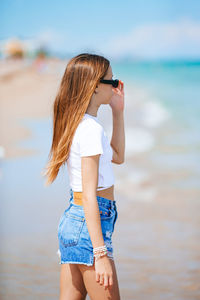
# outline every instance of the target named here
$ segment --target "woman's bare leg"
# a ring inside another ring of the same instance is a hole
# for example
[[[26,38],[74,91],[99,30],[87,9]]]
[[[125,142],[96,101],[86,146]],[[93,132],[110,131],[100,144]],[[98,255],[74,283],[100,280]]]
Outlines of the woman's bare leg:
[[[60,281],[60,295],[59,300],[83,300],[85,299],[87,294],[81,272],[80,271],[78,267],[78,264],[61,264]]]
[[[120,295],[116,270],[114,261],[110,259],[113,271],[113,283],[112,288],[108,289],[109,288],[104,289],[104,285],[100,285],[96,280],[95,271],[95,266],[80,265],[80,263],[78,266],[82,274],[84,283],[89,296],[91,300],[100,300],[104,299],[115,300],[120,300]]]

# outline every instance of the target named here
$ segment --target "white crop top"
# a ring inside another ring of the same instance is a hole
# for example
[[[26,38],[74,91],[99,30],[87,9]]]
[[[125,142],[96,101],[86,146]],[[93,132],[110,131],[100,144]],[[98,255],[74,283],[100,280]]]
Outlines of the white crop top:
[[[67,161],[67,166],[70,186],[73,191],[82,192],[81,162],[81,157],[94,155],[101,154],[99,160],[99,168],[98,183],[97,190],[105,189],[111,186],[115,183],[115,180],[112,167],[112,159],[113,151],[106,134],[104,130],[97,117],[93,116],[89,114],[85,113],[75,132]]]

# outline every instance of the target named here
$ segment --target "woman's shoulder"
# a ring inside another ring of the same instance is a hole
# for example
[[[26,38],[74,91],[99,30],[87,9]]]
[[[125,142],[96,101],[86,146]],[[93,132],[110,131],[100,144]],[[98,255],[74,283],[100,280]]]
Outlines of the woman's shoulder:
[[[78,133],[83,134],[89,133],[88,134],[92,133],[96,134],[94,133],[103,133],[104,130],[102,125],[98,122],[95,120],[91,118],[83,118],[79,124],[77,128],[78,132]]]
[[[98,137],[102,139],[104,132],[103,126],[95,120],[91,118],[83,118],[78,125],[74,136],[74,141],[79,143],[81,141],[96,138]]]

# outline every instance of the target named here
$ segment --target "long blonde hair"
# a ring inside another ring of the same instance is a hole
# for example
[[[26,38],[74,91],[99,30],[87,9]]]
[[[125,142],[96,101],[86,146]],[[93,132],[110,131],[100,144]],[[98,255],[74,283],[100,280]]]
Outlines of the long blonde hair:
[[[51,184],[56,178],[62,164],[64,166],[68,158],[73,137],[77,127],[84,115],[97,85],[98,85],[100,81],[106,74],[110,64],[110,61],[104,57],[99,55],[86,53],[82,53],[72,58],[67,65],[56,97],[53,106],[53,135],[51,148],[48,157],[49,160],[45,168],[47,170],[41,174],[47,177],[46,185]]]

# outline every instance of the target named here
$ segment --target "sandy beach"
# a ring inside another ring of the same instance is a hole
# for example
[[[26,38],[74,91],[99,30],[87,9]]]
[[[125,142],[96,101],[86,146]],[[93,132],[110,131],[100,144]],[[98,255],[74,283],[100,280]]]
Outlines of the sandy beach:
[[[119,215],[113,238],[114,252],[121,296],[125,300],[163,300],[195,300],[200,299],[200,216],[200,194],[195,167],[190,169],[189,160],[184,160],[179,164],[180,155],[186,152],[186,146],[170,142],[166,143],[172,135],[180,134],[172,119],[166,117],[165,121],[156,127],[154,118],[148,120],[149,130],[140,123],[146,112],[155,109],[153,105],[149,106],[145,92],[139,87],[127,84],[125,101],[126,159],[124,165],[113,165],[116,178],[115,193]],[[0,266],[1,270],[0,291],[0,299],[57,299],[59,290],[59,259],[56,253],[58,246],[56,233],[59,217],[68,204],[68,184],[66,172],[61,172],[56,182],[48,189],[44,187],[44,181],[40,174],[47,158],[51,137],[50,125],[53,103],[67,60],[50,59],[38,66],[33,61],[0,62],[0,78],[1,92],[0,96],[1,126],[0,138],[1,154],[1,175],[0,182],[2,190],[1,212],[1,231]],[[111,135],[111,111],[104,107],[100,111],[99,117],[109,135]],[[26,141],[32,145],[24,147],[19,143]],[[157,106],[160,115],[165,116],[164,112]],[[24,125],[26,120],[32,122],[30,126]],[[140,136],[137,144],[135,140],[136,136]],[[145,146],[149,149],[144,151]],[[145,142],[141,142],[143,137]]]
[[[28,155],[34,152],[18,148],[16,144],[20,140],[29,138],[31,136],[31,132],[21,124],[21,119],[41,119],[50,116],[53,101],[60,83],[60,76],[55,72],[63,67],[63,62],[56,59],[55,60],[45,61],[43,69],[33,61],[24,61],[17,60],[15,61],[1,62],[0,82],[1,84],[1,103],[0,101],[1,111],[1,144],[5,149],[5,159]]]

